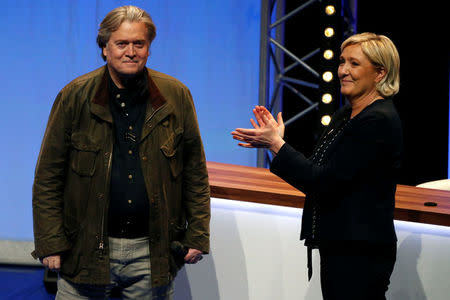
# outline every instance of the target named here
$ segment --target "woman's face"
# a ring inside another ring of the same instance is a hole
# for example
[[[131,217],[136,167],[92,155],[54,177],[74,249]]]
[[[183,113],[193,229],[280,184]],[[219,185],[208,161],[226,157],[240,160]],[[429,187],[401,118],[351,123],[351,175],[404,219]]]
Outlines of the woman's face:
[[[340,80],[341,88],[341,93],[350,101],[361,98],[374,92],[378,94],[376,90],[376,85],[383,77],[381,73],[368,59],[361,49],[360,45],[356,44],[354,45],[350,45],[344,48],[340,57],[340,64],[338,70],[338,76]]]

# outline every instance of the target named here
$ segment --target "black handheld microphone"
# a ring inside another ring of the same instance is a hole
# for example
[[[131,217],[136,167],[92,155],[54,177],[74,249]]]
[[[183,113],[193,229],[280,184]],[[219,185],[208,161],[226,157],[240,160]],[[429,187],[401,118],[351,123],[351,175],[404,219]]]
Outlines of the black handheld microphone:
[[[184,258],[188,252],[188,250],[181,242],[177,241],[172,241],[170,247],[172,253],[176,256],[184,259]]]

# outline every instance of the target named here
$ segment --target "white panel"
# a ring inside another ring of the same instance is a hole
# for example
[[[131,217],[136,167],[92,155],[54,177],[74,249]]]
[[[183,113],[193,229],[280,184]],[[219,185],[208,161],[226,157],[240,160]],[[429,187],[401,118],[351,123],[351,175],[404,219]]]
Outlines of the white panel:
[[[299,238],[302,210],[298,209],[218,199],[212,199],[211,244],[211,254],[206,256],[198,265],[189,265],[181,271],[176,280],[175,300],[231,300],[290,300],[294,299],[317,300],[322,299],[320,289],[318,252],[313,251],[313,264],[314,272],[311,282],[307,282],[306,250]],[[391,280],[390,288],[387,294],[387,299],[404,300],[447,300],[450,293],[449,277],[450,269],[450,228],[446,227],[407,222],[395,221],[398,240],[398,259]]]
[[[450,228],[448,227],[397,221],[395,223],[398,237],[397,260],[391,279],[391,284],[388,293],[389,299],[438,300],[446,300],[450,298]]]

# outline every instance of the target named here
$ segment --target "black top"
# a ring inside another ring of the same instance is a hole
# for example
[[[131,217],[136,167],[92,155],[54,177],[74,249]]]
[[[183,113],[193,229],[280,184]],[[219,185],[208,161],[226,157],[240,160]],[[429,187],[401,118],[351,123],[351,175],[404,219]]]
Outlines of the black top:
[[[271,166],[271,171],[306,194],[302,223],[301,238],[316,244],[322,241],[351,240],[368,241],[378,243],[389,243],[397,241],[393,223],[395,202],[396,180],[400,165],[403,145],[401,123],[391,98],[375,101],[350,120],[351,107],[347,105],[338,110],[333,117],[331,123],[321,138],[311,158],[307,158],[287,144],[283,145]]]
[[[126,89],[118,89],[110,77],[108,86],[110,100],[110,108],[114,123],[114,140],[112,158],[108,231],[109,236],[113,237],[132,238],[147,236],[148,234],[149,203],[139,157],[139,145],[140,137],[145,117],[146,101],[148,94],[146,71],[133,82],[128,85]]]

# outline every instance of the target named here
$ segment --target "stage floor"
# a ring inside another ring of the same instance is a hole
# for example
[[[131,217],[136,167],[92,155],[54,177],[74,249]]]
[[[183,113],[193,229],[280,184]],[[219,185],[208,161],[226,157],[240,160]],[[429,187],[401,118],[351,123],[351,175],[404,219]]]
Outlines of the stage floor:
[[[5,265],[0,265],[0,299],[16,300],[21,299],[30,299],[41,300],[54,299],[55,295],[47,292],[44,286],[43,278],[44,276],[44,269],[40,267],[28,267]]]
[[[48,293],[44,285],[44,273],[45,269],[42,267],[34,267],[11,265],[4,265],[0,264],[0,300],[49,300],[55,298],[55,293]],[[109,298],[112,299],[120,299],[118,298]]]

